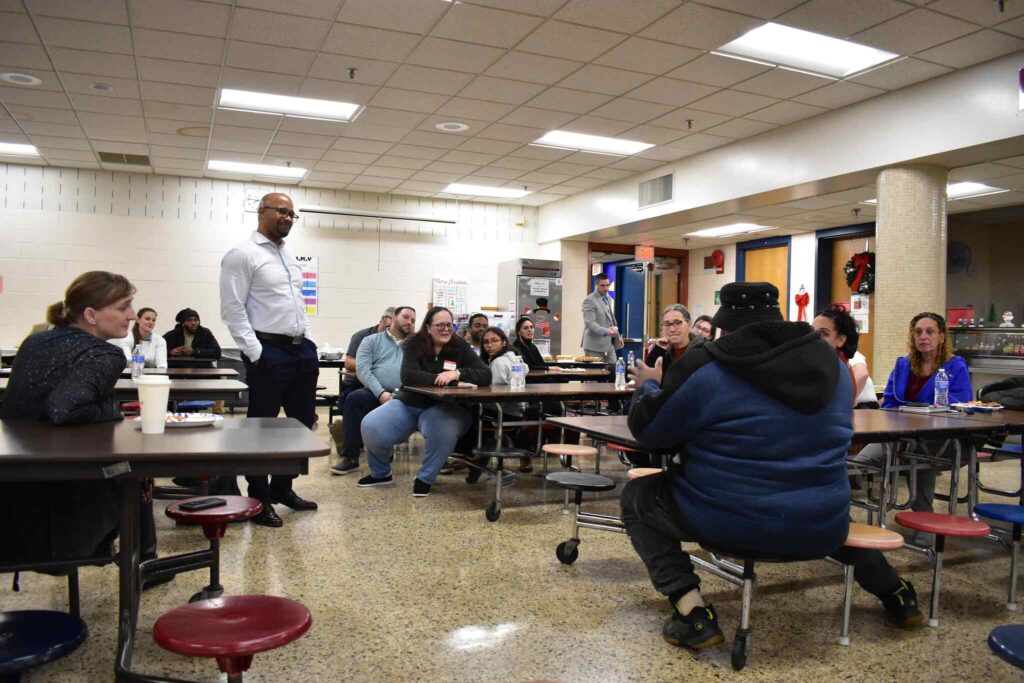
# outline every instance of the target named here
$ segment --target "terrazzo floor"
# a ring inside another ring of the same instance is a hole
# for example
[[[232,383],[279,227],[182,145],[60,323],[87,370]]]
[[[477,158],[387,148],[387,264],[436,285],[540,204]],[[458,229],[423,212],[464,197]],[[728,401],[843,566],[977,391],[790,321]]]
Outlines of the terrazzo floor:
[[[849,648],[835,644],[841,616],[841,570],[824,562],[760,566],[760,585],[752,607],[753,646],[746,670],[732,672],[729,647],[739,614],[739,589],[711,575],[704,580],[704,596],[717,607],[728,643],[698,655],[669,646],[660,637],[661,624],[669,615],[668,603],[654,592],[625,535],[584,530],[579,561],[566,567],[555,559],[554,547],[568,536],[569,517],[561,514],[562,491],[545,487],[542,477],[524,474],[506,494],[505,510],[497,524],[483,519],[491,486],[465,484],[462,473],[441,477],[429,498],[415,500],[410,493],[420,454],[415,448],[410,460],[398,458],[395,488],[357,490],[356,476],[332,477],[327,470],[334,457],[311,460],[311,474],[297,481],[296,490],[321,506],[315,513],[295,513],[278,505],[285,526],[276,530],[241,523],[230,527],[222,547],[222,580],[228,594],[261,593],[291,597],[309,606],[314,622],[307,635],[291,645],[255,657],[247,682],[370,681],[441,681],[511,683],[540,680],[576,683],[630,681],[903,681],[956,680],[1020,681],[1021,673],[988,652],[986,636],[997,624],[1024,623],[1024,615],[1004,609],[1008,554],[994,542],[951,540],[946,554],[940,627],[901,631],[884,624],[881,607],[873,597],[856,589]],[[88,641],[73,655],[24,676],[24,682],[80,683],[111,680],[116,636],[117,573],[113,566],[82,570],[82,615],[91,629]],[[225,680],[212,660],[192,660],[160,650],[151,639],[152,622],[205,585],[205,572],[184,575],[143,595],[134,668],[138,671],[199,681]],[[67,608],[64,580],[23,573],[20,594],[9,591],[11,575],[0,575],[0,609]],[[173,526],[156,503],[161,555],[203,547],[199,529]],[[906,551],[889,554],[900,573],[912,580],[926,603],[931,573],[923,556]],[[1017,485],[1017,463],[987,464],[983,478],[990,484]],[[618,490],[590,498],[589,509],[617,515]],[[605,471],[623,485],[624,468],[605,461]]]

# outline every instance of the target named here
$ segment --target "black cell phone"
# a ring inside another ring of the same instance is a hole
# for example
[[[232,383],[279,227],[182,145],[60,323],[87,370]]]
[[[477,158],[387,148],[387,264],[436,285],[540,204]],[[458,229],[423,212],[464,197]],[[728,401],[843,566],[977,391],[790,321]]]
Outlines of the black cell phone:
[[[179,509],[187,511],[198,511],[226,505],[227,501],[225,499],[217,497],[211,497],[192,500],[180,504]]]

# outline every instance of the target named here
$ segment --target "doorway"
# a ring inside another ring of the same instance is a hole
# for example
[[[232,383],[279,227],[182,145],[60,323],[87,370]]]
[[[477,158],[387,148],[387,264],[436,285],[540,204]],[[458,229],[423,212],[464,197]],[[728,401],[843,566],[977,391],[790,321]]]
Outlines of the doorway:
[[[790,256],[790,237],[780,237],[741,243],[737,244],[737,281],[768,282],[776,286],[779,292],[779,300],[780,310],[784,319],[788,319]]]

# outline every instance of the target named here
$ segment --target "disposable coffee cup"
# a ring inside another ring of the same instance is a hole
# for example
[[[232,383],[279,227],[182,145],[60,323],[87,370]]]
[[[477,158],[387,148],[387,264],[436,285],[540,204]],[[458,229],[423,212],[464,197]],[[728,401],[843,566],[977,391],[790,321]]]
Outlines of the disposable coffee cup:
[[[137,380],[137,384],[140,407],[140,411],[143,434],[162,434],[165,429],[165,419],[171,381],[167,376],[159,375],[144,375]]]

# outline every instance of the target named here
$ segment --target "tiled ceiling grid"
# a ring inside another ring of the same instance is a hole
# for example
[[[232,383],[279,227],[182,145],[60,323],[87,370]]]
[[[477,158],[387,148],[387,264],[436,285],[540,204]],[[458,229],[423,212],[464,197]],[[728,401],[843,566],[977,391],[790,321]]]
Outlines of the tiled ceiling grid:
[[[25,72],[43,79],[41,86],[0,86],[0,141],[35,143],[47,163],[60,166],[125,169],[97,162],[98,150],[150,155],[154,173],[200,176],[209,158],[297,165],[311,169],[302,185],[436,197],[450,181],[522,188],[535,192],[513,203],[539,205],[740,139],[1024,48],[1024,3],[1010,2],[1002,14],[991,0],[466,0],[291,0],[286,6],[273,0],[0,0],[0,71]],[[856,40],[908,57],[849,80],[837,81],[708,54],[712,50],[768,20]],[[343,100],[367,106],[355,123],[345,124],[213,109],[218,87]],[[554,128],[651,142],[657,146],[629,159],[543,148],[526,144]],[[441,133],[434,124],[458,120],[471,126],[465,133]],[[96,92],[95,82],[114,86],[110,92]]]

